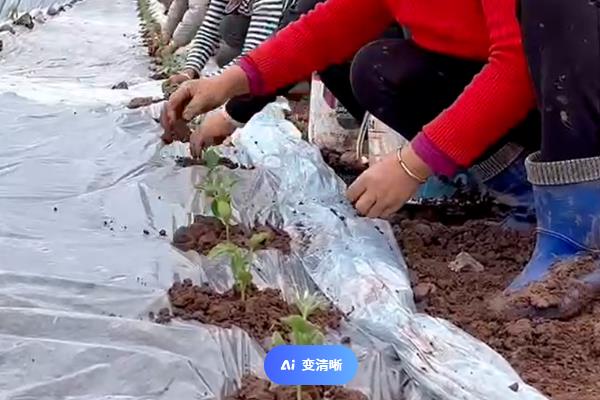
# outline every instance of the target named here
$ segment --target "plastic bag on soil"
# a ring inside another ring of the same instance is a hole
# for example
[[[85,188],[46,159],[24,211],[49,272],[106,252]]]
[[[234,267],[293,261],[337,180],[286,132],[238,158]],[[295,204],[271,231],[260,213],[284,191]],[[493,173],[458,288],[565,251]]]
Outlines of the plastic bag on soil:
[[[168,304],[165,293],[175,279],[204,280],[220,290],[232,284],[228,269],[193,252],[181,253],[170,245],[168,237],[180,226],[188,224],[192,214],[207,210],[194,188],[206,171],[200,167],[179,168],[173,158],[188,151],[185,146],[162,147],[159,127],[152,117],[152,109],[128,110],[124,105],[137,94],[135,87],[160,91],[160,82],[146,82],[148,61],[139,45],[135,2],[88,0],[54,18],[38,30],[25,33],[0,65],[0,242],[0,341],[3,351],[0,361],[0,399],[77,399],[220,399],[234,390],[244,372],[262,373],[263,350],[240,329],[226,330],[200,324],[177,322],[164,326],[147,321],[147,314]],[[339,335],[349,335],[360,360],[360,371],[351,386],[364,391],[372,399],[540,399],[544,397],[522,383],[505,361],[480,343],[445,322],[415,313],[407,270],[387,223],[358,218],[344,199],[344,185],[323,162],[317,149],[296,138],[293,125],[283,120],[281,111],[276,106],[253,119],[236,139],[236,148],[222,149],[232,157],[257,168],[234,171],[242,179],[233,196],[238,220],[243,222],[268,221],[287,230],[293,239],[291,255],[285,256],[269,251],[262,252],[254,269],[258,285],[278,287],[289,297],[298,289],[320,290],[350,316]],[[126,80],[133,83],[129,90],[110,90],[113,84]],[[517,393],[508,387],[518,381]]]

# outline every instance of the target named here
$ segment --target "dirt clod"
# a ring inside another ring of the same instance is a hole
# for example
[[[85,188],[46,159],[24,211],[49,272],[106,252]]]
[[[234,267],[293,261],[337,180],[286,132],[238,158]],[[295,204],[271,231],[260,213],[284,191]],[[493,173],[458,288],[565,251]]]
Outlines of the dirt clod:
[[[30,14],[26,13],[25,13],[14,22],[15,25],[23,26],[30,30],[34,28],[34,23],[33,19]]]
[[[173,245],[181,251],[185,251],[194,250],[201,254],[207,255],[214,246],[226,240],[226,233],[225,229],[220,221],[214,217],[196,216],[194,222],[190,226],[178,228],[173,236]],[[275,228],[267,226],[260,226],[256,227],[252,230],[247,229],[239,224],[231,228],[230,237],[232,242],[241,247],[246,248],[250,248],[249,241],[253,233],[268,232],[271,239],[265,243],[265,248],[276,249],[285,254],[290,254],[290,237],[285,231]]]
[[[129,89],[128,83],[124,81],[122,81],[112,86],[112,89],[115,90],[125,90]]]
[[[135,109],[143,107],[146,107],[159,102],[163,101],[163,99],[150,97],[136,97],[138,98],[134,98],[128,103],[127,108],[131,109]]]
[[[436,289],[436,287],[433,283],[423,282],[425,283],[420,283],[416,285],[413,289],[415,302],[419,303],[425,300],[429,295],[434,293]]]
[[[157,322],[168,322],[173,316],[186,320],[193,320],[226,328],[236,326],[247,332],[250,336],[263,343],[266,339],[271,337],[274,332],[287,332],[287,328],[281,324],[281,318],[298,313],[297,308],[284,300],[278,290],[268,288],[263,290],[252,288],[248,291],[246,300],[242,301],[239,294],[231,290],[224,293],[217,293],[207,285],[193,285],[191,280],[187,279],[182,282],[175,282],[167,293],[173,309],[172,317],[165,308],[159,312]],[[309,320],[324,329],[337,329],[343,316],[341,312],[332,307],[324,311],[317,311]]]
[[[468,253],[463,251],[459,253],[453,261],[448,264],[449,269],[455,272],[460,272],[464,270],[468,270],[476,272],[481,272],[485,269],[483,265],[472,256]]]

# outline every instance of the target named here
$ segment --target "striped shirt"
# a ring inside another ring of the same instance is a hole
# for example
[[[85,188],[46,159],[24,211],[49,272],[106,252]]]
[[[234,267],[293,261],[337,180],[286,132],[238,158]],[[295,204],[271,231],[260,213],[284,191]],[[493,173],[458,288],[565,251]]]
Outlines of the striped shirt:
[[[216,51],[221,38],[220,31],[220,25],[226,15],[235,12],[250,17],[250,22],[242,50],[242,56],[258,46],[277,30],[283,14],[297,0],[211,0],[205,17],[196,35],[186,61],[185,68],[194,70],[200,76],[203,69],[210,58]],[[241,56],[229,63],[225,68],[237,62]]]

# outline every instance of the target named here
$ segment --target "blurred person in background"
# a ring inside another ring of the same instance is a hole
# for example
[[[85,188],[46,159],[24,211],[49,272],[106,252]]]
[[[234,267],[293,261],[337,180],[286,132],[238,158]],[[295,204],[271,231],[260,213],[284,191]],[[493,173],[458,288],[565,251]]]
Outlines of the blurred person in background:
[[[234,132],[236,128],[241,127],[268,104],[276,100],[277,95],[286,96],[296,86],[292,84],[278,91],[274,94],[259,96],[248,95],[235,97],[228,101],[222,109],[217,113],[208,114],[202,122],[201,126],[191,135],[190,142],[192,156],[199,156],[206,144],[219,144]],[[340,115],[337,120],[350,119],[356,123],[362,121],[365,114],[364,108],[358,103],[353,94],[350,85],[350,72],[351,62],[346,62],[335,65],[331,65],[319,73],[319,77],[325,86],[341,104],[336,107],[336,114]],[[282,29],[313,9],[326,0],[298,0],[294,6],[289,8],[284,15],[278,29]],[[384,37],[393,38],[403,38],[404,34],[400,26],[393,23],[384,34]]]
[[[168,9],[167,20],[162,29],[162,39],[165,46],[162,51],[163,57],[168,56],[174,53],[179,49],[187,45],[192,41],[204,19],[209,4],[209,0],[171,0]]]
[[[191,79],[199,78],[210,58],[214,55],[220,68],[234,64],[242,54],[246,54],[258,46],[270,36],[277,28],[285,11],[294,4],[296,0],[211,0],[204,19],[194,39],[183,70],[169,79],[168,84],[175,85]]]

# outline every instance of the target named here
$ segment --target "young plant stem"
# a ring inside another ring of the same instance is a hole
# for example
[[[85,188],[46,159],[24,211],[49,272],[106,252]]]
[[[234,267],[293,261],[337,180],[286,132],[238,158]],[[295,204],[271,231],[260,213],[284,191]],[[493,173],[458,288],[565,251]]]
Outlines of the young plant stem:
[[[303,399],[302,392],[302,386],[298,385],[297,387],[296,385],[296,398],[297,400],[301,400]]]
[[[231,242],[230,233],[230,227],[228,223],[224,221],[225,228],[226,234],[226,238],[227,242]]]

